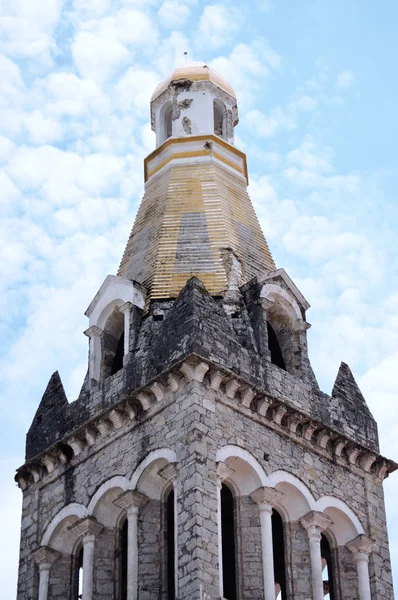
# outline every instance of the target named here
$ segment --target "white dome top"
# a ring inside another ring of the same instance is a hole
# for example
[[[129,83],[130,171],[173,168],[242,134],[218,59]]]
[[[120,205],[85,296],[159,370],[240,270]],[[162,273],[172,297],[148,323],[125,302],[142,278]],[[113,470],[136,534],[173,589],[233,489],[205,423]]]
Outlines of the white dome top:
[[[229,83],[220,75],[203,62],[192,62],[177,66],[172,73],[161,82],[156,88],[151,98],[151,102],[161,95],[168,87],[172,81],[177,81],[182,79],[186,79],[192,81],[210,81],[218,87],[234,98],[236,98],[235,92]]]

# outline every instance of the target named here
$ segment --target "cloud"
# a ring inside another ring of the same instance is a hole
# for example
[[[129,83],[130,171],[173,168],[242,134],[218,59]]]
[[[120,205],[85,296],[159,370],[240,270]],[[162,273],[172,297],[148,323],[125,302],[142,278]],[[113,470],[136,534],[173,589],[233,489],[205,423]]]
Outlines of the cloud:
[[[353,73],[350,69],[346,69],[346,70],[340,72],[337,77],[336,83],[336,87],[341,90],[345,90],[350,88],[351,87],[352,87],[355,82],[355,77]]]
[[[292,101],[285,107],[278,106],[273,108],[268,115],[257,109],[250,110],[245,116],[246,123],[251,130],[253,134],[259,137],[268,138],[275,136],[281,130],[291,131],[296,129],[298,120],[300,113],[313,111],[317,106],[317,100],[309,96],[305,95],[298,98]]]
[[[13,57],[34,59],[48,66],[52,63],[51,55],[55,53],[57,45],[54,36],[55,28],[59,20],[63,4],[63,0],[48,0],[44,3],[40,0],[2,0],[2,18],[0,22],[0,37],[3,41],[3,49],[5,53]]]
[[[329,173],[335,170],[331,163],[334,153],[332,148],[328,146],[324,147],[319,147],[310,136],[307,136],[300,145],[299,147],[287,153],[287,161],[307,171],[314,171],[318,173]]]
[[[165,0],[159,9],[158,14],[159,19],[162,26],[175,29],[176,27],[180,27],[184,24],[191,14],[191,10],[189,6],[179,0]]]
[[[104,82],[117,72],[124,65],[130,60],[130,54],[126,47],[118,40],[110,39],[105,38],[87,31],[81,31],[76,34],[72,47],[72,51],[75,64],[80,74],[84,77],[88,77],[100,82]]]
[[[222,4],[206,5],[200,18],[198,34],[198,42],[200,46],[214,48],[220,48],[226,44],[239,26],[238,23],[243,19],[243,13],[238,11],[233,7]]]
[[[239,98],[239,107],[241,112],[243,112],[252,105],[255,96],[259,91],[263,83],[272,73],[277,71],[281,68],[282,60],[281,55],[271,48],[265,39],[256,39],[249,44],[245,43],[236,44],[228,56],[220,56],[213,59],[209,64],[231,82]]]

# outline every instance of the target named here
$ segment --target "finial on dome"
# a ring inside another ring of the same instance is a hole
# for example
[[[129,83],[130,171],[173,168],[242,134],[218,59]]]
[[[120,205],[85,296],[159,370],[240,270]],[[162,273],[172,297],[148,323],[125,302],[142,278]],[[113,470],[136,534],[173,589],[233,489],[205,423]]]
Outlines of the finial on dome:
[[[186,51],[184,51],[185,63],[186,65],[187,63],[187,58],[188,52]]]

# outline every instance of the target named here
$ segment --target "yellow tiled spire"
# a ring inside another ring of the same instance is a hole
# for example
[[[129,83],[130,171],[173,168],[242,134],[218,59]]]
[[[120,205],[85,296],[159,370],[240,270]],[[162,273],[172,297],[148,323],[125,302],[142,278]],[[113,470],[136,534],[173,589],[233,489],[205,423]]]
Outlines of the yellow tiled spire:
[[[145,161],[145,192],[119,268],[119,275],[139,282],[148,290],[148,299],[176,297],[189,278],[194,275],[201,279],[212,295],[223,295],[231,285],[241,285],[260,273],[276,269],[247,191],[246,156],[233,146],[233,126],[237,121],[236,99],[229,92],[230,86],[219,87],[220,77],[212,72],[204,78],[198,77],[198,68],[195,62],[194,77],[189,81],[189,69],[185,68],[183,82],[169,77],[168,83],[158,87],[151,103],[152,119],[159,143],[157,148]],[[218,118],[222,118],[219,135],[215,135]],[[163,121],[168,118],[172,119],[168,124]],[[162,142],[162,135],[167,139]]]

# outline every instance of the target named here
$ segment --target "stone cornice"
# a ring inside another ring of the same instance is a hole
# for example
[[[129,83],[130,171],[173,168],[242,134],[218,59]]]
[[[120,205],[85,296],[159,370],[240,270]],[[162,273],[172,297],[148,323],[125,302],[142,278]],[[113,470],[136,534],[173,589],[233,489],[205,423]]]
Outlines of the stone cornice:
[[[283,499],[286,495],[282,492],[279,491],[274,488],[270,487],[260,487],[251,494],[252,500],[258,504],[268,505],[273,506],[277,506]]]
[[[40,565],[52,565],[60,556],[59,552],[49,547],[45,546],[41,546],[32,552],[32,556],[36,564],[40,567]]]
[[[138,509],[145,505],[148,501],[148,497],[135,490],[127,490],[120,495],[117,499],[112,502],[118,507],[127,510],[131,508],[136,508]]]
[[[68,529],[71,534],[78,538],[91,535],[98,535],[102,531],[103,527],[95,518],[89,516],[82,519],[71,525]]]
[[[324,531],[333,524],[333,520],[324,513],[316,511],[311,511],[304,516],[300,520],[301,525],[307,530],[313,527],[317,528],[320,531]]]
[[[123,395],[116,404],[83,424],[54,445],[27,462],[17,470],[15,479],[22,490],[26,490],[29,486],[59,475],[68,463],[95,451],[123,432],[136,426],[138,412],[142,419],[150,418],[174,399],[174,395],[185,385],[193,385],[204,384],[208,390],[217,395],[217,401],[222,403],[270,428],[328,459],[347,468],[371,475],[382,480],[398,468],[396,463],[359,444],[300,411],[291,405],[288,400],[281,400],[253,387],[235,374],[195,355],[190,355],[187,359],[162,373],[143,387],[130,394]]]

